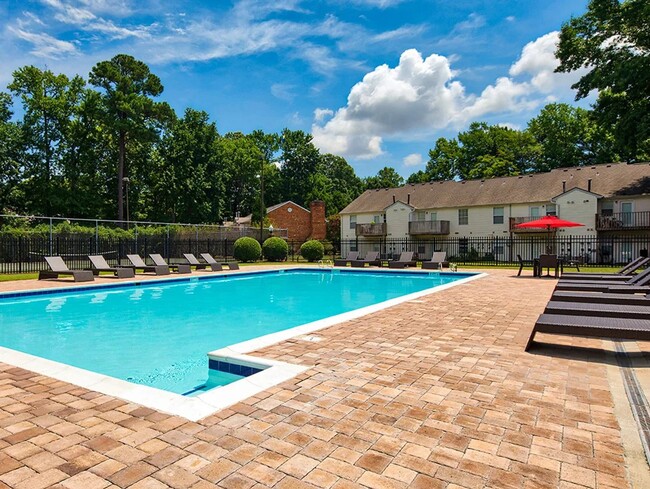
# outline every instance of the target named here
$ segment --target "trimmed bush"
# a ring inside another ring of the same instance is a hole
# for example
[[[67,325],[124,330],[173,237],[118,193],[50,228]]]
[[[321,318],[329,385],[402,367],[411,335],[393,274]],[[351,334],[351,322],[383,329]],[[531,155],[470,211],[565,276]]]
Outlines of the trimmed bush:
[[[250,237],[241,237],[234,242],[233,249],[233,254],[236,260],[243,262],[250,262],[258,260],[261,256],[262,250],[258,241]]]
[[[301,256],[310,262],[312,262],[323,259],[324,254],[324,246],[320,241],[316,240],[310,240],[302,244],[300,251]]]
[[[275,262],[276,261],[284,261],[288,254],[288,246],[287,242],[283,239],[278,237],[270,237],[263,242],[262,248],[264,257],[269,261]]]

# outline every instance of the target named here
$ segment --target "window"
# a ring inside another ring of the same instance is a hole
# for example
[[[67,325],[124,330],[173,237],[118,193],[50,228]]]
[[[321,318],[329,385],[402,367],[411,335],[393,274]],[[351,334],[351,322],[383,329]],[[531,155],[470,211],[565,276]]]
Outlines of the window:
[[[557,215],[557,211],[556,204],[547,204],[546,207],[546,215],[549,216],[555,216]]]
[[[356,229],[357,216],[355,215],[351,215],[350,218],[350,229],[354,230],[355,229]]]
[[[414,220],[418,222],[425,221],[425,211],[415,211],[413,214]]]
[[[633,223],[633,206],[632,202],[622,202],[620,207],[622,220],[624,226],[631,226]]]
[[[613,216],[614,210],[614,203],[611,201],[607,202],[602,202],[601,209],[602,216]]]
[[[493,224],[503,224],[504,222],[504,208],[502,207],[494,207],[493,210]]]
[[[461,225],[468,225],[468,209],[464,208],[466,209],[458,209],[458,224]]]
[[[375,215],[377,216],[373,216],[373,223],[378,224],[380,224],[384,222],[385,220],[383,215]],[[376,249],[375,251],[377,251]]]
[[[437,212],[430,212],[430,220],[433,221],[437,221]]]
[[[533,207],[529,207],[529,216],[534,218],[538,218],[540,215],[540,210],[539,206],[535,206]]]

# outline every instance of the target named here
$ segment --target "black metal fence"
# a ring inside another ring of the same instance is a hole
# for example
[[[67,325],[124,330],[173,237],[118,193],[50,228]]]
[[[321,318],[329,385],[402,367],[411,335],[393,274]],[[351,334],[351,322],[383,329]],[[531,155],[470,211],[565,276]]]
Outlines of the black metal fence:
[[[429,260],[434,251],[446,251],[448,261],[461,265],[476,265],[493,266],[518,264],[518,255],[527,261],[547,252],[590,266],[616,265],[628,262],[636,256],[647,254],[650,246],[650,236],[611,236],[607,237],[575,236],[548,238],[537,236],[514,236],[510,237],[484,237],[421,239],[369,239],[346,240],[326,246],[326,260],[331,260],[336,256],[346,256],[351,251],[379,251],[382,258],[391,258],[405,251],[413,251],[419,260]],[[145,257],[152,253],[159,253],[171,262],[183,262],[183,253],[198,253],[208,252],[221,260],[233,259],[234,239],[201,239],[160,236],[132,238],[111,238],[72,236],[28,237],[0,236],[0,274],[36,272],[46,268],[43,256],[62,256],[71,268],[78,269],[91,267],[87,255],[102,254],[112,264],[127,264],[126,254],[138,254]],[[289,261],[300,261],[299,250],[302,242],[289,242]]]

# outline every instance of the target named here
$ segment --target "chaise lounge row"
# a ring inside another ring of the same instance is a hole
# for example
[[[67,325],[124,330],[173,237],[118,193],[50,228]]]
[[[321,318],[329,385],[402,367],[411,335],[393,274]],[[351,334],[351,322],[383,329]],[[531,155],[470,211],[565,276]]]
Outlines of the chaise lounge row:
[[[361,268],[367,266],[365,265],[382,267],[385,263],[389,268],[398,268],[415,267],[417,262],[414,258],[414,252],[402,252],[397,260],[381,259],[378,251],[368,251],[363,259],[359,257],[359,252],[354,251],[349,253],[345,259],[338,259],[334,261],[334,265],[344,267],[348,266]],[[434,252],[430,261],[422,261],[422,269],[439,269],[445,266],[450,266],[446,259],[446,252]]]
[[[576,336],[644,340],[650,340],[650,267],[633,276],[633,272],[650,263],[648,258],[640,257],[615,273],[607,274],[574,273],[566,274],[560,279],[544,312],[538,319],[531,333],[525,349],[529,350],[533,344],[536,333],[545,333]]]
[[[61,276],[72,276],[75,282],[91,281],[102,272],[109,272],[118,278],[133,278],[136,273],[152,273],[156,275],[169,275],[172,269],[178,273],[191,273],[193,267],[197,270],[205,270],[209,267],[211,271],[222,271],[225,264],[231,270],[236,270],[240,268],[237,262],[228,262],[222,263],[218,262],[208,253],[201,253],[204,263],[199,261],[193,254],[187,253],[183,256],[188,263],[168,264],[160,254],[149,254],[154,265],[149,265],[137,254],[126,255],[131,265],[111,267],[102,255],[88,255],[92,268],[83,270],[71,270],[60,256],[44,257],[50,269],[39,271],[38,279],[57,279]]]

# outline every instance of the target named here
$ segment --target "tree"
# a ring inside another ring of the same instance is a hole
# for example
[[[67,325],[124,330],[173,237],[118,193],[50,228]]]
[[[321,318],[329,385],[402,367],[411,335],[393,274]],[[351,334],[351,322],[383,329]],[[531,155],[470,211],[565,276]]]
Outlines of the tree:
[[[429,175],[424,170],[420,170],[414,173],[413,173],[407,178],[406,183],[408,184],[412,184],[425,183],[430,181],[429,179]]]
[[[20,179],[20,158],[22,142],[22,133],[18,125],[10,121],[12,116],[11,105],[11,97],[6,93],[0,93],[0,213],[6,213],[12,205],[16,196],[14,194]]]
[[[157,123],[161,123],[175,118],[172,110],[167,103],[155,102],[149,97],[155,97],[163,93],[163,86],[159,78],[151,72],[147,65],[131,56],[123,54],[118,54],[110,60],[100,62],[93,67],[89,77],[90,83],[103,89],[104,115],[104,124],[114,133],[118,147],[117,180],[117,192],[118,220],[124,220],[124,179],[128,174],[126,166],[127,144],[135,144],[155,140],[158,133]]]
[[[444,138],[439,138],[436,142],[435,147],[429,151],[429,160],[426,166],[425,172],[427,173],[429,181],[439,181],[452,180],[458,175],[459,171],[458,167],[461,156],[461,149],[457,140],[453,139],[449,140]]]
[[[404,180],[393,167],[385,167],[378,171],[377,176],[366,177],[363,182],[365,190],[371,189],[388,188],[394,188],[402,186],[404,184]]]
[[[528,130],[539,144],[541,148],[541,152],[535,164],[535,171],[549,171],[555,168],[587,165],[615,161],[617,157],[613,148],[613,136],[605,134],[605,130],[599,129],[588,110],[561,103],[553,103],[545,106],[537,117],[530,120],[528,124]]]
[[[33,66],[27,66],[14,71],[12,82],[7,86],[14,95],[20,97],[24,111],[21,127],[25,145],[24,162],[24,192],[31,200],[28,204],[32,212],[48,215],[58,214],[64,211],[61,204],[64,185],[61,178],[62,161],[68,148],[67,131],[85,82],[78,76],[71,79],[64,75],[57,75],[48,70],[43,71]]]
[[[576,99],[582,99],[594,90],[600,91],[594,109],[594,114],[600,127],[612,127],[616,138],[617,150],[627,161],[637,161],[650,158],[650,55],[650,35],[650,3],[646,0],[591,0],[584,15],[572,19],[563,25],[556,54],[560,62],[556,72],[569,72],[584,68],[589,71],[572,87],[577,90]]]
[[[320,157],[319,151],[312,143],[312,135],[299,131],[292,131],[288,129],[284,129],[281,136],[280,147],[282,152],[280,173],[282,177],[284,200],[291,200],[304,207],[307,203],[306,199],[310,186],[310,178],[316,172]]]
[[[363,183],[360,178],[356,175],[354,170],[347,162],[344,158],[330,154],[322,154],[317,169],[317,173],[312,176],[311,189],[307,196],[307,201],[318,200],[323,200],[326,204],[326,211],[328,215],[336,214],[362,193],[363,189]]]

